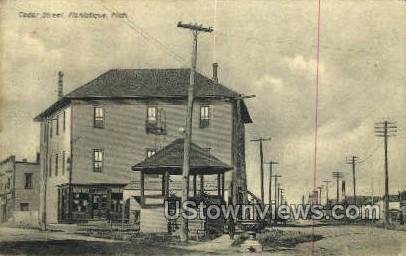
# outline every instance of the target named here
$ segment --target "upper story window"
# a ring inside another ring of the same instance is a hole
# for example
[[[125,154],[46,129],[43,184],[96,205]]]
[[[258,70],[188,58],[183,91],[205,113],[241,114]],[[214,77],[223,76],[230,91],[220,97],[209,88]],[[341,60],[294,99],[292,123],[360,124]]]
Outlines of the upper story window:
[[[156,123],[157,121],[157,116],[158,108],[155,106],[148,106],[147,109],[147,122],[152,123]]]
[[[146,157],[149,158],[153,156],[154,154],[155,156],[156,150],[157,149],[151,148],[147,148],[146,151]]]
[[[104,128],[104,108],[102,107],[94,107],[94,127],[97,128]]]
[[[48,165],[49,171],[49,177],[52,177],[52,157],[50,157],[49,160],[49,167]]]
[[[11,178],[9,177],[8,176],[7,185],[6,189],[10,189],[11,187]]]
[[[200,106],[200,125],[199,123],[200,128],[204,128],[209,127],[210,123],[210,106],[206,105],[202,106]]]
[[[32,178],[33,174],[31,173],[25,173],[25,184],[24,188],[27,189],[32,189]]]
[[[55,156],[55,176],[58,176],[58,172],[59,162],[59,156],[57,153]]]
[[[102,172],[103,169],[104,153],[102,149],[94,149],[93,152],[93,171],[96,172]]]
[[[146,123],[146,133],[154,134],[159,135],[165,135],[166,133],[166,115],[163,109],[156,106],[147,106]]]
[[[65,133],[66,127],[66,111],[63,111],[63,130]]]
[[[52,138],[53,134],[53,120],[51,119],[49,123],[49,128],[50,138]]]
[[[65,175],[66,161],[65,151],[63,151],[62,154],[62,167],[61,165],[62,170],[62,174],[63,176]]]
[[[59,115],[57,115],[55,120],[56,124],[56,136],[60,135],[59,134]]]

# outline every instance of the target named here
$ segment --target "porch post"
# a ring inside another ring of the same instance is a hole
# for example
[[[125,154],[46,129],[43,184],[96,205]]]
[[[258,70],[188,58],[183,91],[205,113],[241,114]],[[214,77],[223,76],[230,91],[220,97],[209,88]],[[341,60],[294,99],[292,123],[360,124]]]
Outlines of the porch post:
[[[166,171],[163,175],[162,173],[161,188],[161,195],[164,196],[165,196],[166,186],[165,188],[166,182],[165,180],[166,176]]]
[[[168,198],[169,196],[169,178],[170,180],[169,172],[167,171],[165,171],[165,177],[164,175],[165,179],[165,198]]]
[[[204,175],[200,175],[200,193],[203,194],[204,192]]]
[[[141,193],[141,205],[144,206],[145,199],[144,194],[144,172],[145,171],[141,170],[140,177]]]
[[[193,176],[193,194],[195,198],[197,195],[197,176],[195,173]]]
[[[218,196],[222,195],[221,194],[221,175],[219,172],[217,175],[217,188]]]
[[[225,176],[224,171],[221,175],[221,194],[224,201],[224,197],[225,183]]]

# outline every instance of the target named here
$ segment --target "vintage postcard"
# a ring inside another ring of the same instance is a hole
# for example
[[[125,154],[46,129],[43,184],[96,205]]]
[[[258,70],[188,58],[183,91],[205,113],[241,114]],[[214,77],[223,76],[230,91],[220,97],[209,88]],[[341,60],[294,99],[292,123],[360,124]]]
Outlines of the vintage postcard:
[[[0,0],[0,255],[377,255],[406,255],[406,175],[405,171],[406,79],[406,2],[402,0],[300,0],[296,1],[264,0],[120,0]]]

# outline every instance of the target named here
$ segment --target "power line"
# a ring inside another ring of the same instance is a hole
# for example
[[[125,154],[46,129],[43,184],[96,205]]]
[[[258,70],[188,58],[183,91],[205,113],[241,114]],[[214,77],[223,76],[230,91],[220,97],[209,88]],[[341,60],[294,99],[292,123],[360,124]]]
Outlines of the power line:
[[[124,23],[130,28],[137,33],[142,37],[148,41],[152,41],[156,43],[159,46],[166,51],[167,54],[173,57],[179,62],[183,64],[187,65],[187,61],[181,56],[179,55],[160,41],[146,32],[127,17],[126,16],[125,20],[120,20]],[[111,6],[110,7],[111,9],[102,4],[100,4],[102,7],[110,12],[114,11],[118,12],[118,10]]]
[[[383,141],[381,144],[377,145],[373,151],[371,151],[373,152],[369,154],[368,157],[367,157],[364,159],[358,162],[358,164],[361,164],[367,161],[373,156],[374,156],[376,152],[377,152],[379,148],[383,143]]]

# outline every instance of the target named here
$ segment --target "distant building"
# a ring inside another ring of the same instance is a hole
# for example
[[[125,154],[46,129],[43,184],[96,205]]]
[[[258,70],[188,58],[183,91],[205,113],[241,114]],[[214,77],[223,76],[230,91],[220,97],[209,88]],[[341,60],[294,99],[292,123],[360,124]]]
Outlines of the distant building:
[[[165,189],[160,184],[164,177],[163,172],[141,171],[132,171],[131,167],[153,156],[170,144],[177,145],[177,139],[182,138],[185,125],[186,109],[190,69],[114,69],[105,73],[68,94],[58,93],[59,99],[34,119],[41,124],[40,148],[41,154],[41,170],[45,174],[46,191],[42,191],[41,197],[46,204],[41,206],[41,210],[45,209],[48,223],[62,222],[68,220],[121,218],[123,199],[123,188],[130,183],[137,184],[132,187],[140,197],[141,175],[145,182],[144,190]],[[218,83],[216,78],[211,79],[197,73],[196,78],[192,140],[199,149],[199,156],[205,158],[205,164],[214,159],[232,168],[245,171],[245,154],[237,154],[237,142],[241,145],[238,150],[244,152],[245,135],[244,124],[252,122],[246,106],[238,93]],[[224,184],[228,192],[232,173],[227,173],[226,177],[222,176],[208,175],[204,178],[205,183]],[[171,189],[175,189],[173,184],[179,184],[174,175]],[[60,74],[59,84],[60,92],[62,81]],[[164,158],[159,158],[158,163]],[[204,166],[199,166],[202,171]]]
[[[0,221],[3,222],[11,221],[15,224],[30,225],[38,225],[38,213],[40,201],[39,195],[40,187],[40,174],[39,155],[37,155],[37,162],[29,162],[25,159],[16,162],[16,156],[11,156],[1,162],[0,163]]]

